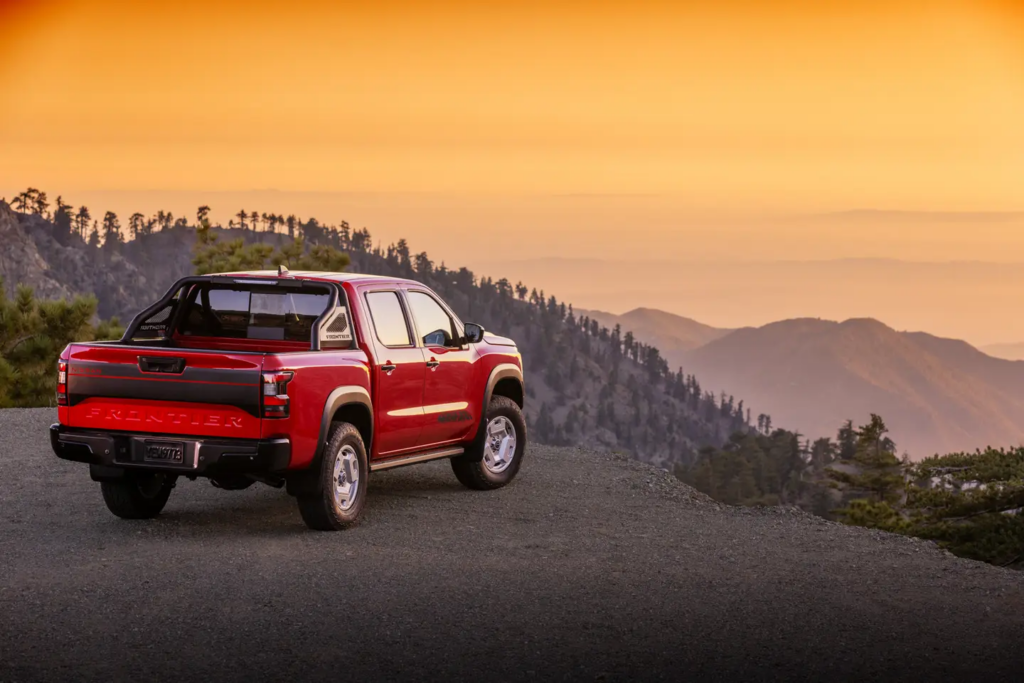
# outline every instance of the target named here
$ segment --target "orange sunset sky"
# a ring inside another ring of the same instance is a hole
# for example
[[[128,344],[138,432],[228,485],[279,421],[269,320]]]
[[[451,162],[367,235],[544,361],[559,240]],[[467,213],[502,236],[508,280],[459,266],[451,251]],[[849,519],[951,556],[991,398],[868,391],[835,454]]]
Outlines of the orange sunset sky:
[[[671,194],[711,207],[740,203],[800,210],[862,208],[1024,210],[1024,3],[972,2],[594,2],[548,3],[422,2],[8,2],[0,2],[0,186],[16,188],[28,182],[66,192],[89,189],[411,191]]]
[[[601,256],[617,234],[616,254],[636,259],[885,257],[940,261],[963,259],[1024,262],[1024,112],[1024,1],[644,2],[35,2],[0,2],[0,197],[34,186],[94,210],[193,213],[197,203],[210,203],[222,222],[241,207],[366,225],[385,240],[405,236],[450,263],[494,261],[493,245],[479,237],[486,228],[518,230],[500,253],[520,260],[537,256]],[[813,221],[816,215],[855,209],[927,212],[921,220],[838,228]]]

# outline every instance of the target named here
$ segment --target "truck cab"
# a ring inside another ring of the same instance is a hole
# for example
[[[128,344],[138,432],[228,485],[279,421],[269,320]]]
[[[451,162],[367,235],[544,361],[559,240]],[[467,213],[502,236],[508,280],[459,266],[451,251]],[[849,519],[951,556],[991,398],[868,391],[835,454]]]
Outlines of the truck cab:
[[[256,271],[181,278],[160,300],[136,316],[118,342],[71,343],[60,355],[57,387],[58,421],[50,429],[53,451],[61,458],[88,464],[111,512],[126,519],[158,516],[178,479],[208,479],[223,489],[245,488],[257,482],[283,487],[296,498],[303,520],[314,529],[342,529],[359,521],[370,472],[443,458],[450,459],[454,474],[467,487],[486,490],[506,485],[516,476],[525,452],[524,388],[521,357],[513,341],[461,320],[435,292],[417,281],[347,273],[292,272]]]

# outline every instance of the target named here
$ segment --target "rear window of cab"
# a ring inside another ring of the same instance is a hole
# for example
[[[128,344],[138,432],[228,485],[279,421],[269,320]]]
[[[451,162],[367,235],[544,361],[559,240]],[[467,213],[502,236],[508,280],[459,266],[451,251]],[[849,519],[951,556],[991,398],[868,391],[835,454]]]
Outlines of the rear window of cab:
[[[286,341],[309,341],[313,324],[326,310],[332,301],[328,290],[297,291],[283,290],[274,287],[198,285],[192,288],[185,299],[185,309],[178,332],[184,336],[217,337],[221,338]]]

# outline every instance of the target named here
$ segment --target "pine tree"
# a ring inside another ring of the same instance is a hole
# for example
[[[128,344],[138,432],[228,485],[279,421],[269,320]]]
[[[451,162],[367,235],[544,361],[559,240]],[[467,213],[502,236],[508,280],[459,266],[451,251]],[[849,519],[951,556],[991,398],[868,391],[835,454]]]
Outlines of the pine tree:
[[[95,314],[97,302],[94,297],[77,297],[70,302],[65,300],[43,301],[36,299],[30,287],[19,285],[13,300],[6,296],[2,280],[0,280],[0,407],[23,407],[53,405],[55,399],[54,388],[57,358],[61,350],[72,341],[117,338],[122,332],[116,320],[101,324],[95,328],[89,323]]]
[[[915,485],[909,488],[907,501],[912,527],[910,533],[934,540],[958,555],[1003,565],[1024,563],[1024,499],[1024,447],[1006,450],[989,448],[977,453],[958,453],[928,458],[912,466],[909,471]]]
[[[197,228],[192,261],[197,274],[246,270],[258,270],[281,265],[298,270],[317,270],[331,272],[345,271],[350,262],[349,256],[329,245],[318,245],[308,248],[301,237],[277,249],[265,243],[246,244],[241,238],[221,243],[207,221]]]
[[[899,502],[905,491],[905,480],[901,463],[894,452],[894,444],[885,436],[887,429],[880,415],[872,414],[869,423],[856,431],[856,451],[843,469],[827,468],[826,475],[841,488],[860,495],[856,500],[864,501],[835,512],[848,523],[864,526],[883,524],[880,528],[896,530],[895,521],[902,518],[895,514],[893,506]]]

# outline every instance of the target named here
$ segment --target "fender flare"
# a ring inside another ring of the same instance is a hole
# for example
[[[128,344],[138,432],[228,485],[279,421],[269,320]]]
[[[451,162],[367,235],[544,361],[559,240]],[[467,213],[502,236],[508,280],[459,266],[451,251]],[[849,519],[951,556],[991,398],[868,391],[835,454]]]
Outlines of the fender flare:
[[[472,442],[471,451],[480,455],[474,460],[478,460],[483,457],[483,448],[484,430],[486,422],[486,413],[495,387],[500,380],[511,378],[517,380],[522,390],[525,403],[525,387],[522,369],[517,365],[510,363],[502,363],[493,368],[488,378],[485,388],[477,432]]]
[[[370,423],[370,441],[364,444],[368,454],[371,449],[374,425],[374,416],[371,398],[367,389],[358,385],[344,385],[336,388],[328,396],[324,405],[318,442],[311,465],[315,466],[319,462],[326,444],[333,416],[342,406],[353,404],[364,405],[368,411]]]
[[[525,389],[523,375],[521,368],[515,364],[509,363],[504,363],[496,366],[492,370],[487,380],[481,414],[481,422],[486,412],[486,408],[489,404],[495,387],[500,380],[508,378],[512,378],[518,381],[525,394]]]

